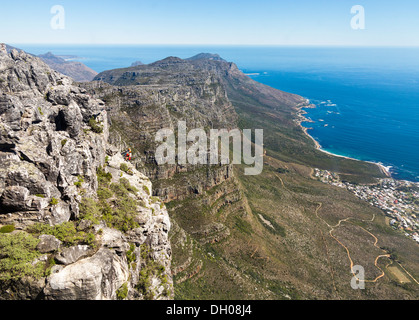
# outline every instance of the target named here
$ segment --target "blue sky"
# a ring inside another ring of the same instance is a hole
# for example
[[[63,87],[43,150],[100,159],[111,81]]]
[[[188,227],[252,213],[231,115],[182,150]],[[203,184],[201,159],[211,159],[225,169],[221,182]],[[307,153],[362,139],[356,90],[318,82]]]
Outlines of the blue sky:
[[[211,1],[191,0],[122,0],[118,1],[74,0],[14,0],[0,3],[0,41],[12,44],[179,44],[264,45],[346,45],[419,46],[419,1],[415,0],[259,0],[215,0]],[[351,9],[353,5],[362,5],[365,9],[366,30],[352,30],[350,23],[352,18]],[[53,16],[49,11],[53,5],[62,5],[65,10],[65,30],[53,30],[49,24]]]

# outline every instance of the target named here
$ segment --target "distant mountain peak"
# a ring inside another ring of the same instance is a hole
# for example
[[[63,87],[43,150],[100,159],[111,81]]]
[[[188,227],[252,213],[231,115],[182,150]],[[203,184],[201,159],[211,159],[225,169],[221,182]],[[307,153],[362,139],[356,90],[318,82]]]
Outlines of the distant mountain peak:
[[[145,64],[140,61],[136,61],[132,63],[131,66],[132,67],[143,65]]]
[[[180,58],[172,56],[170,56],[168,57],[150,64],[150,66],[159,67],[164,67],[169,65],[173,65],[186,63],[186,61]]]
[[[222,61],[226,61],[217,54],[209,53],[200,53],[192,57],[191,57],[184,60],[207,60]]]
[[[56,63],[60,64],[65,63],[65,60],[55,55],[51,52],[46,52],[48,53],[38,55],[38,57],[39,57],[45,61],[46,60],[50,60],[48,61]]]

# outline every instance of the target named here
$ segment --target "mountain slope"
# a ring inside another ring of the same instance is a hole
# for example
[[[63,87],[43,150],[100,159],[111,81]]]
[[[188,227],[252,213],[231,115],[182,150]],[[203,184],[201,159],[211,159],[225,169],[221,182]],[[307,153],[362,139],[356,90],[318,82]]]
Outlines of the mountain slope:
[[[66,61],[66,60],[54,55],[50,52],[37,56],[40,58],[54,70],[55,70],[74,79],[76,81],[82,82],[87,81],[91,81],[98,73],[80,62],[74,61]]]
[[[385,222],[383,213],[345,190],[324,184],[311,177],[313,167],[327,168],[351,180],[373,182],[384,176],[376,165],[327,155],[315,149],[314,143],[299,126],[299,110],[306,102],[303,98],[257,83],[240,72],[234,63],[211,59],[205,54],[198,59],[184,60],[172,56],[149,65],[106,71],[98,75],[92,83],[82,85],[92,96],[104,99],[109,108],[112,135],[121,145],[133,147],[135,164],[138,169],[151,178],[155,186],[154,193],[166,202],[173,225],[171,234],[175,296],[180,299],[290,299],[384,299],[414,299],[418,294],[416,283],[399,284],[386,268],[401,264],[417,279],[419,255],[417,244],[390,228]],[[154,135],[159,128],[175,128],[178,120],[186,120],[189,128],[263,128],[267,153],[264,158],[264,170],[259,176],[244,176],[242,166],[158,166],[154,159],[155,148]],[[368,282],[366,291],[352,290],[351,285],[350,263],[346,249],[355,262],[364,266],[367,279],[376,279],[384,269],[386,274],[376,281]],[[387,257],[389,252],[396,252],[399,258]]]

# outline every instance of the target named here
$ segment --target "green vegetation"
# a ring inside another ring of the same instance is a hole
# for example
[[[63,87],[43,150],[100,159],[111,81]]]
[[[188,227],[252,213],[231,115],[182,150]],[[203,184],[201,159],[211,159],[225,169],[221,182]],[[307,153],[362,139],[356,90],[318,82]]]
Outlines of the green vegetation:
[[[235,219],[236,220],[235,227],[239,230],[246,234],[251,235],[252,233],[252,227],[250,223],[246,221],[241,218],[236,216]]]
[[[98,167],[97,172],[97,176],[99,185],[104,185],[110,183],[112,179],[112,174],[108,172],[105,171],[102,167]]]
[[[127,283],[124,283],[117,291],[116,293],[118,301],[119,300],[123,300],[127,297],[128,293],[128,288]]]
[[[287,173],[290,171],[284,168],[279,168],[275,170],[279,173]]]
[[[35,249],[40,240],[31,235],[24,232],[19,232],[15,234],[0,234],[0,250],[1,254],[0,265],[0,281],[14,280],[19,279],[25,276],[30,276],[35,278],[39,278],[44,275],[44,264],[40,262],[33,264],[34,261],[42,255]]]
[[[127,172],[129,169],[127,164],[125,163],[121,163],[120,166],[120,170],[124,172]]]
[[[52,268],[56,263],[56,262],[53,255],[49,255],[44,268],[44,276],[49,276],[51,274],[51,270]]]
[[[143,190],[149,195],[150,195],[150,191],[148,187],[145,185],[143,185]]]
[[[6,225],[0,228],[0,233],[10,233],[14,231],[15,229],[14,225]]]
[[[165,267],[158,263],[152,258],[149,246],[143,243],[140,248],[141,250],[141,264],[142,268],[139,274],[139,280],[135,288],[143,295],[145,299],[150,300],[154,298],[155,294],[151,288],[151,281],[154,276],[160,280],[161,284],[165,286],[165,290],[167,295],[167,277],[165,274]]]
[[[81,188],[82,184],[83,182],[84,184],[84,178],[82,176],[78,176],[78,181],[77,181],[73,184],[79,188]]]
[[[92,131],[99,134],[103,133],[103,127],[99,125],[94,117],[91,117],[89,121],[89,125]]]
[[[140,201],[134,196],[138,191],[135,187],[131,186],[127,179],[121,178],[118,183],[111,183],[112,177],[111,173],[106,173],[103,168],[98,168],[97,173],[99,186],[97,192],[98,200],[88,198],[84,198],[80,206],[80,217],[83,219],[89,220],[96,224],[102,220],[109,226],[125,232],[138,227],[138,223],[134,219],[137,214],[137,208],[140,204]]]
[[[45,198],[45,195],[43,194],[37,194],[35,195],[36,197]]]
[[[134,254],[135,246],[135,245],[131,243],[130,244],[130,250],[127,251],[126,254],[128,264],[131,265],[131,263],[135,262],[137,258],[135,252]]]
[[[289,286],[285,285],[279,281],[269,281],[268,283],[268,287],[270,291],[271,291],[279,297],[277,298],[282,298],[283,300],[284,295],[288,295],[291,299],[296,300],[300,300],[301,298],[297,290],[294,289]]]
[[[112,185],[115,185],[117,188],[117,190],[120,190],[121,187],[124,193],[125,189],[126,190],[131,193],[134,194],[138,193],[139,191],[138,189],[131,185],[130,184],[128,180],[124,178],[122,178],[118,181],[120,181],[120,186],[117,185],[117,184],[111,184],[111,189],[112,187]]]
[[[130,175],[133,175],[133,173],[131,169],[130,169],[126,163],[121,163],[120,168],[120,170]]]
[[[75,222],[69,221],[55,226],[51,226],[43,223],[37,223],[27,228],[27,232],[37,236],[44,234],[51,235],[62,241],[65,246],[71,246],[79,244],[86,244],[95,247],[95,235],[92,233],[85,233],[87,232],[77,230]]]
[[[154,297],[154,293],[150,290],[151,284],[151,279],[148,268],[144,268],[140,271],[139,276],[139,280],[135,288],[143,295],[146,300],[152,300]]]
[[[99,200],[104,201],[110,199],[113,195],[114,193],[109,189],[105,187],[99,187],[97,191],[97,195]]]
[[[82,219],[90,221],[94,224],[99,224],[101,220],[102,215],[101,208],[98,204],[98,202],[93,199],[89,198],[83,198],[82,201],[79,206],[80,214],[80,219]]]
[[[59,202],[59,200],[53,197],[52,198],[50,202],[50,205],[53,206],[58,204]]]
[[[64,147],[67,142],[67,139],[63,139],[61,142],[61,146]]]
[[[151,202],[154,203],[161,201],[160,200],[160,198],[156,196],[152,196],[151,198]]]

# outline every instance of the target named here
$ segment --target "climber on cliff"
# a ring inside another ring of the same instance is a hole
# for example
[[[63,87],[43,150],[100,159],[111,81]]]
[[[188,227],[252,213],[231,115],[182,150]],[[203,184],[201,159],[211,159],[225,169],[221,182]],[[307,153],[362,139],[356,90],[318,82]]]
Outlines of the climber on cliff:
[[[131,148],[128,148],[128,151],[126,153],[125,160],[127,161],[131,161],[132,155],[132,153]]]

